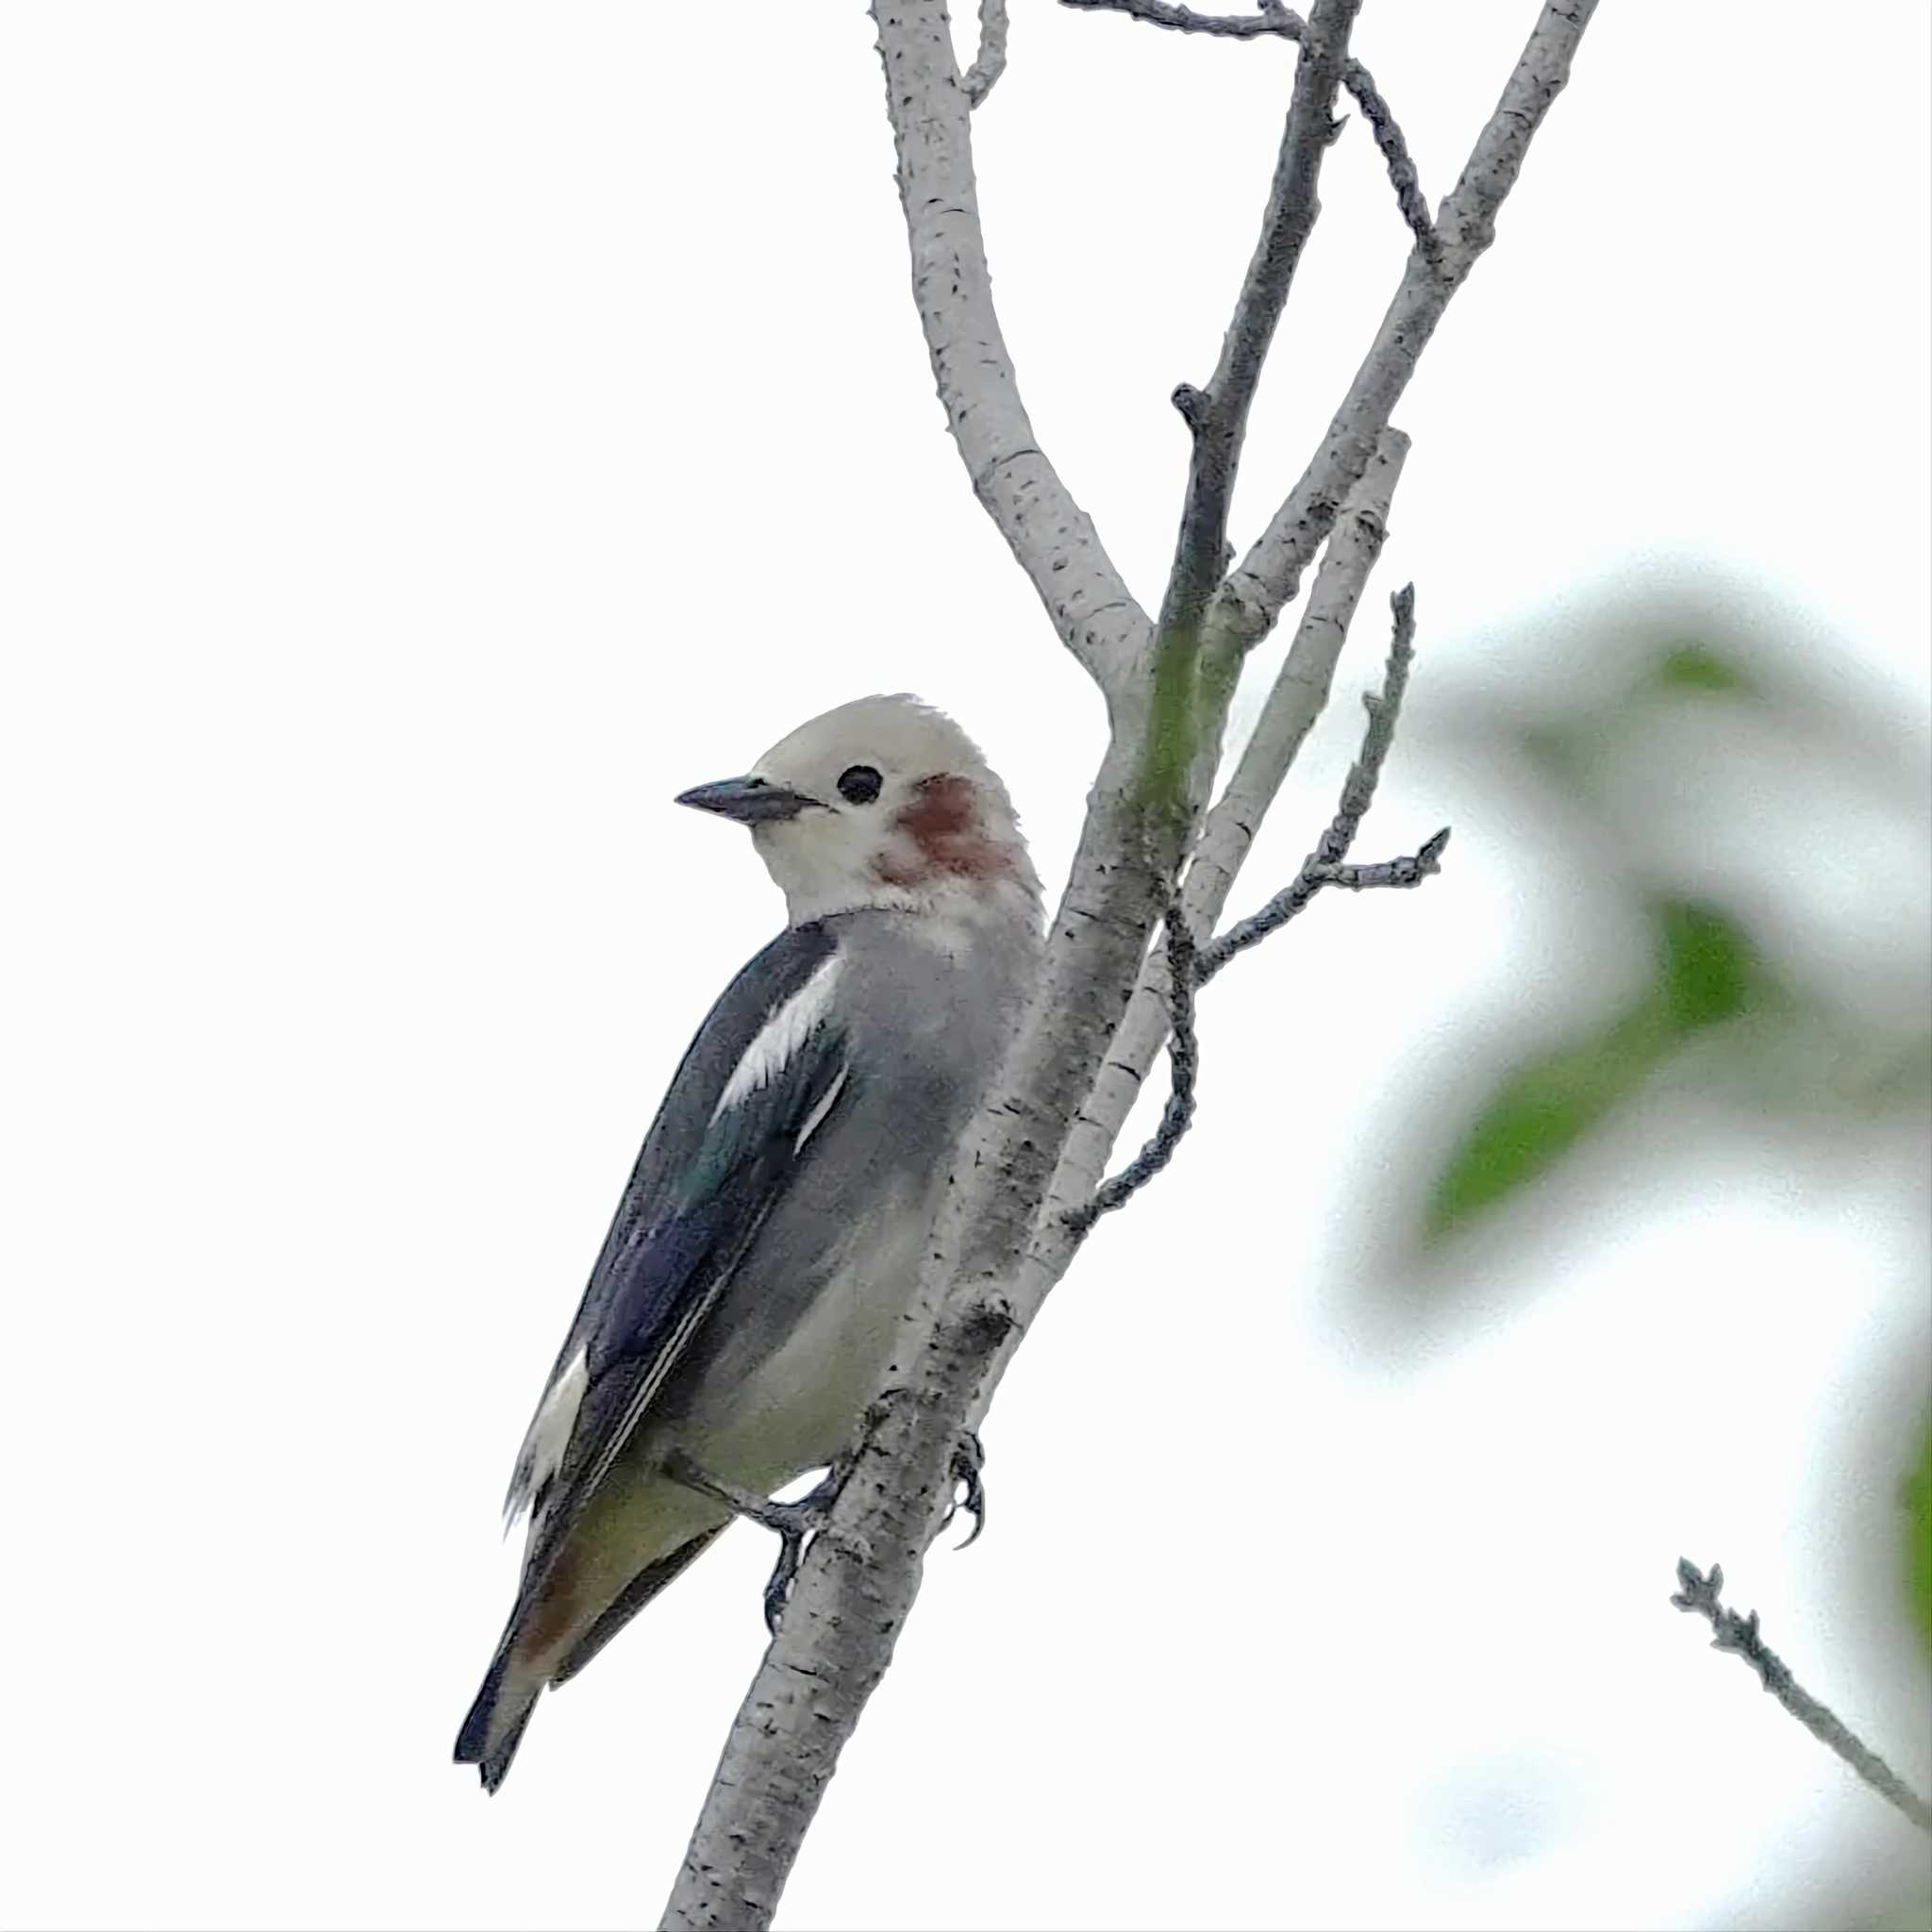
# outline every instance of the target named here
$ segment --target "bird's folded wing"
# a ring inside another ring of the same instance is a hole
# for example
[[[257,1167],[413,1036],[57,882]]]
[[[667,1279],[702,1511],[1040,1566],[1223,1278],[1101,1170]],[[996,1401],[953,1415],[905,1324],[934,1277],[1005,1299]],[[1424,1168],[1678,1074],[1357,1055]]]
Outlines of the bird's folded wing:
[[[769,1214],[787,1190],[809,1141],[847,1092],[850,1072],[835,997],[841,968],[836,941],[823,925],[792,927],[753,959],[723,995],[688,1050],[642,1147],[575,1321],[525,1441],[506,1505],[513,1517],[527,1507],[535,1517],[525,1585],[535,1583],[701,1325]]]

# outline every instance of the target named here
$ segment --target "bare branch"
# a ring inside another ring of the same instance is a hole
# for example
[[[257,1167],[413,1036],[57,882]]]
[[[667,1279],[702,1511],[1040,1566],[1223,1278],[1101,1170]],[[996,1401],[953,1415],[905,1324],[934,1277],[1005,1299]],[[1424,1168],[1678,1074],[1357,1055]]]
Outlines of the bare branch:
[[[1194,1025],[1195,994],[1198,985],[1195,941],[1179,908],[1177,894],[1165,921],[1171,1087],[1160,1123],[1150,1140],[1120,1174],[1104,1181],[1086,1203],[1065,1214],[1066,1224],[1077,1235],[1084,1235],[1101,1215],[1120,1208],[1166,1166],[1194,1118],[1198,1050]]]
[[[1757,1672],[1763,1686],[1791,1716],[1838,1755],[1866,1783],[1923,1830],[1932,1835],[1932,1808],[1835,1715],[1797,1685],[1788,1666],[1762,1641],[1756,1610],[1743,1617],[1721,1604],[1723,1567],[1715,1563],[1707,1577],[1687,1559],[1680,1558],[1676,1567],[1680,1590],[1669,1599],[1680,1610],[1701,1614],[1714,1625],[1713,1648],[1740,1655]]]
[[[914,296],[945,416],[976,493],[1039,593],[1062,641],[1097,681],[1119,677],[1148,634],[1149,623],[1102,545],[1099,535],[1041,450],[1020,394],[993,303],[977,204],[971,142],[969,96],[957,66],[943,7],[923,3],[873,8],[898,161],[897,179],[908,234]]]
[[[1167,0],[1060,0],[1060,4],[1075,10],[1110,11],[1122,13],[1142,23],[1177,31],[1223,38],[1248,39],[1270,36],[1298,41],[1307,23],[1284,6],[1267,7],[1252,14],[1230,16],[1202,14],[1183,5],[1167,4]]]
[[[974,60],[962,78],[961,85],[972,108],[982,105],[1004,72],[1007,63],[1008,14],[1006,0],[979,0],[979,45]]]
[[[1379,867],[1354,868],[1343,864],[1367,812],[1392,741],[1413,657],[1414,597],[1411,584],[1391,597],[1394,624],[1382,692],[1363,696],[1368,722],[1359,752],[1345,779],[1337,813],[1291,883],[1256,914],[1237,924],[1202,950],[1198,974],[1204,984],[1236,956],[1287,924],[1324,887],[1413,886],[1435,873],[1449,836],[1446,829],[1429,840],[1412,858],[1396,859]]]
[[[1493,238],[1494,217],[1520,172],[1529,142],[1567,80],[1577,47],[1595,9],[1596,0],[1551,0],[1542,12],[1496,108],[1475,144],[1456,189],[1443,204],[1435,226],[1442,243],[1437,260],[1413,251],[1391,307],[1314,459],[1216,599],[1211,621],[1221,633],[1223,648],[1238,656],[1267,631],[1296,591],[1340,505],[1362,475],[1423,351],[1452,297]]]
[[[1243,635],[1218,625],[1211,662],[1162,647],[1034,444],[992,316],[974,197],[966,100],[948,43],[942,0],[896,0],[875,8],[914,267],[914,291],[949,420],[975,483],[1071,646],[1107,691],[1111,734],[1032,996],[998,1075],[962,1140],[921,1272],[917,1306],[901,1330],[889,1379],[900,1397],[865,1439],[824,1535],[809,1547],[779,1630],[735,1719],[664,1919],[666,1926],[764,1927],[837,1763],[918,1596],[924,1557],[953,1499],[958,1441],[982,1416],[1015,1346],[1078,1244],[1062,1225],[1046,1241],[1069,1152],[1142,973],[1148,941],[1191,839],[1218,752]],[[1388,408],[1348,471],[1338,496],[1361,479]]]
[[[1263,819],[1314,723],[1325,708],[1339,658],[1370,573],[1381,553],[1395,490],[1410,446],[1407,435],[1392,427],[1384,431],[1375,458],[1352,493],[1331,534],[1313,591],[1266,703],[1224,793],[1208,816],[1190,873],[1190,908],[1198,928],[1211,931],[1218,923],[1227,893]]]
[[[1383,695],[1364,697],[1370,719],[1361,753],[1348,773],[1337,814],[1291,886],[1209,948],[1199,952],[1179,903],[1170,906],[1164,995],[1172,1074],[1171,1091],[1157,1132],[1124,1170],[1100,1184],[1086,1201],[1061,1212],[1060,1223],[1075,1241],[1083,1239],[1102,1214],[1119,1208],[1166,1166],[1194,1119],[1198,1052],[1194,1020],[1195,994],[1228,961],[1288,924],[1325,886],[1353,891],[1412,888],[1437,873],[1451,833],[1444,827],[1412,855],[1368,866],[1346,863],[1346,855],[1373,799],[1379,774],[1391,747],[1413,648],[1413,591],[1407,586],[1393,598],[1396,621]],[[1122,1058],[1124,1042],[1118,1039],[1107,1071],[1130,1077],[1137,1088],[1144,1075]],[[1132,1015],[1121,1032],[1132,1034]]]
[[[1305,862],[1294,880],[1257,913],[1230,929],[1203,957],[1199,974],[1203,982],[1218,974],[1231,959],[1266,939],[1299,914],[1323,888],[1335,885],[1354,891],[1376,888],[1413,888],[1440,871],[1440,861],[1451,836],[1446,826],[1424,842],[1414,855],[1365,866],[1341,863],[1319,863],[1312,857]]]
[[[1184,386],[1174,397],[1192,434],[1193,446],[1176,549],[1158,622],[1162,637],[1193,633],[1225,573],[1227,518],[1250,408],[1300,258],[1320,209],[1316,191],[1320,166],[1333,132],[1334,104],[1358,0],[1316,0],[1302,43],[1259,239],[1241,289],[1212,378],[1205,391]]]
[[[1385,431],[1381,449],[1337,523],[1298,629],[1231,780],[1207,817],[1180,894],[1183,915],[1191,932],[1214,932],[1252,841],[1310,727],[1325,706],[1336,665],[1365,583],[1382,546],[1394,491],[1410,444],[1401,430]],[[1058,1278],[1085,1233],[1072,1217],[1091,1198],[1113,1144],[1170,1030],[1164,960],[1151,957],[1074,1128],[1028,1258],[1028,1272],[1050,1282]]]
[[[1366,66],[1353,58],[1343,72],[1343,86],[1360,108],[1380,151],[1401,212],[1425,259],[1440,264],[1441,241],[1431,221],[1417,169],[1399,124]]]
[[[1397,121],[1364,63],[1351,57],[1342,67],[1341,84],[1360,108],[1383,156],[1402,212],[1420,247],[1434,260],[1440,249],[1417,173]],[[1254,14],[1231,16],[1200,14],[1186,7],[1166,4],[1166,0],[1060,0],[1060,4],[1076,9],[1115,11],[1149,25],[1189,33],[1242,40],[1270,37],[1301,42],[1308,24],[1276,0],[1260,0],[1260,9]]]

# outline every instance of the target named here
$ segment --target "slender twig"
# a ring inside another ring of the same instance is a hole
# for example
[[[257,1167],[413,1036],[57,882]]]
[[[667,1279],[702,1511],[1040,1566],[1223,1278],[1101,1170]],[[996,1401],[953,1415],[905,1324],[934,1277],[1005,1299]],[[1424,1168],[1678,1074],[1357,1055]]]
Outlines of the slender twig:
[[[1226,523],[1250,408],[1299,260],[1319,212],[1316,181],[1332,135],[1334,104],[1358,0],[1316,0],[1303,39],[1259,238],[1241,287],[1213,375],[1205,391],[1184,384],[1173,397],[1192,433],[1192,450],[1174,558],[1158,621],[1162,639],[1193,635],[1227,568]]]
[[[1424,253],[1433,259],[1440,248],[1416,168],[1398,123],[1367,67],[1352,56],[1342,67],[1341,85],[1358,105],[1381,152],[1403,216]],[[1257,13],[1231,16],[1205,14],[1160,0],[1060,0],[1060,4],[1076,9],[1114,11],[1153,25],[1187,33],[1244,40],[1272,37],[1296,42],[1303,40],[1308,24],[1276,0],[1262,0]]]
[[[1370,805],[1391,747],[1413,655],[1414,589],[1408,585],[1392,597],[1394,625],[1383,692],[1363,698],[1369,718],[1360,752],[1348,772],[1336,814],[1292,883],[1255,915],[1241,922],[1208,948],[1198,950],[1178,893],[1167,915],[1166,1016],[1172,1074],[1169,1096],[1158,1130],[1125,1168],[1101,1183],[1086,1200],[1061,1212],[1061,1224],[1075,1241],[1083,1238],[1102,1214],[1118,1208],[1166,1166],[1194,1119],[1198,1048],[1194,1021],[1194,994],[1228,961],[1290,923],[1322,889],[1333,886],[1351,891],[1413,888],[1437,873],[1451,833],[1444,827],[1411,855],[1370,865],[1348,863],[1347,855]],[[1118,1064],[1123,1043],[1117,1041],[1111,1063]]]
[[[1121,12],[1148,25],[1183,32],[1224,38],[1249,39],[1271,36],[1299,41],[1307,23],[1286,7],[1273,7],[1250,14],[1230,16],[1199,13],[1183,5],[1167,4],[1167,0],[1060,0],[1060,4],[1074,9]]]
[[[1354,891],[1384,886],[1411,887],[1433,874],[1450,836],[1446,828],[1430,839],[1414,856],[1363,868],[1344,863],[1372,801],[1392,741],[1413,657],[1414,591],[1408,584],[1391,597],[1393,625],[1382,692],[1363,695],[1368,721],[1359,751],[1346,776],[1337,811],[1292,882],[1257,913],[1238,923],[1201,950],[1198,975],[1204,984],[1241,952],[1259,942],[1297,915],[1321,890],[1335,884]]]
[[[1441,245],[1421,187],[1419,174],[1399,124],[1366,66],[1352,58],[1343,72],[1343,85],[1368,122],[1403,216],[1422,254],[1432,265],[1439,264]]]
[[[1191,933],[1214,932],[1256,834],[1309,731],[1326,705],[1336,667],[1365,584],[1383,544],[1395,489],[1410,444],[1406,435],[1391,427],[1336,525],[1293,639],[1231,777],[1207,817],[1183,882],[1180,908]],[[1098,1185],[1110,1151],[1170,1030],[1163,956],[1151,948],[1137,989],[1073,1128],[1046,1212],[1040,1218],[1027,1258],[1028,1273],[1057,1280],[1084,1234],[1075,1217]]]
[[[1391,306],[1313,459],[1216,598],[1211,620],[1224,636],[1225,652],[1236,657],[1268,631],[1295,592],[1342,502],[1365,470],[1429,339],[1457,291],[1493,239],[1495,216],[1518,176],[1530,142],[1569,77],[1572,63],[1597,0],[1549,0],[1452,193],[1442,204],[1434,225],[1441,246],[1433,260],[1413,250]]]
[[[1724,1581],[1722,1566],[1714,1563],[1707,1577],[1687,1559],[1680,1558],[1676,1567],[1680,1589],[1669,1599],[1678,1609],[1704,1615],[1714,1626],[1713,1648],[1740,1655],[1756,1671],[1763,1686],[1790,1714],[1838,1755],[1866,1783],[1923,1830],[1932,1835],[1932,1808],[1826,1707],[1813,1698],[1797,1684],[1788,1665],[1762,1641],[1757,1610],[1743,1617],[1719,1602]]]
[[[979,0],[979,42],[976,57],[960,82],[970,106],[975,108],[983,104],[1006,68],[1008,23],[1006,0]]]
[[[1353,891],[1385,888],[1413,888],[1439,872],[1441,856],[1449,841],[1451,829],[1441,828],[1412,854],[1371,865],[1322,864],[1309,858],[1292,881],[1259,911],[1230,928],[1203,956],[1199,972],[1202,983],[1214,976],[1232,959],[1267,938],[1298,915],[1324,887],[1335,886]]]
[[[1171,1087],[1157,1131],[1124,1168],[1102,1183],[1087,1202],[1065,1216],[1074,1233],[1084,1234],[1102,1214],[1117,1209],[1166,1166],[1194,1117],[1198,1049],[1194,1024],[1195,995],[1198,985],[1195,941],[1178,904],[1178,893],[1165,919]]]
[[[955,58],[945,11],[938,6],[874,7],[890,118],[897,154],[897,179],[908,238],[913,292],[941,405],[975,492],[1033,584],[1064,643],[1098,681],[1119,680],[1149,633],[1148,620],[1107,553],[1098,533],[1043,452],[1022,399],[995,308],[979,217],[970,126],[971,103]]]

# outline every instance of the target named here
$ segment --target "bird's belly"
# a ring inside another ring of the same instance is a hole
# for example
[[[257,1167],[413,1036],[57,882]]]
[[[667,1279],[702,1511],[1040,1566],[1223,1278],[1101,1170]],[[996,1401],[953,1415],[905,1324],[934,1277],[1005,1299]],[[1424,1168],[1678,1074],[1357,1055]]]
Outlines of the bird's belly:
[[[809,1470],[825,1466],[855,1442],[865,1407],[876,1393],[915,1293],[926,1220],[916,1213],[883,1217],[896,1231],[883,1240],[874,1227],[856,1240],[781,1341],[733,1374],[727,1352],[710,1384],[718,1396],[692,1408],[675,1434],[680,1445],[712,1472],[767,1494]]]

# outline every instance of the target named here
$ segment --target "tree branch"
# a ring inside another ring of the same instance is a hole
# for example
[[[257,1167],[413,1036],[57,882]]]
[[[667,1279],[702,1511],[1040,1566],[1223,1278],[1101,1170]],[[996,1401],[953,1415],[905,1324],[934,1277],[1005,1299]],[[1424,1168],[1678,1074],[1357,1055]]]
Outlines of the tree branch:
[[[1008,14],[1006,0],[979,0],[979,45],[974,60],[962,78],[961,85],[971,108],[981,106],[1004,72],[1007,63]]]
[[[1213,375],[1205,392],[1184,385],[1174,397],[1191,431],[1193,444],[1175,554],[1159,618],[1161,636],[1193,635],[1225,572],[1227,518],[1250,408],[1300,257],[1321,208],[1316,192],[1320,166],[1334,131],[1334,104],[1358,0],[1317,0],[1305,30],[1260,235],[1239,294]]]
[[[1400,127],[1367,67],[1352,56],[1343,66],[1341,83],[1358,105],[1381,152],[1403,216],[1422,250],[1433,259],[1440,249],[1415,167]],[[1208,15],[1161,0],[1060,0],[1061,5],[1079,10],[1114,11],[1153,25],[1187,33],[1244,40],[1270,36],[1298,42],[1303,39],[1308,24],[1276,0],[1261,0],[1257,13],[1234,16]]]
[[[1341,503],[1365,469],[1423,351],[1454,294],[1493,239],[1495,215],[1518,176],[1531,140],[1564,85],[1597,0],[1550,0],[1435,225],[1442,245],[1435,261],[1412,251],[1393,301],[1312,462],[1216,598],[1210,619],[1222,649],[1237,656],[1268,631],[1296,590]]]
[[[1757,1672],[1763,1686],[1791,1716],[1840,1757],[1866,1783],[1923,1830],[1932,1835],[1932,1808],[1832,1712],[1799,1687],[1784,1661],[1761,1641],[1756,1610],[1743,1617],[1719,1603],[1724,1573],[1716,1563],[1707,1578],[1690,1560],[1680,1558],[1676,1567],[1680,1590],[1669,1599],[1680,1610],[1701,1614],[1713,1624],[1712,1648],[1739,1654]]]
[[[1260,941],[1298,914],[1324,886],[1341,885],[1355,891],[1373,886],[1414,886],[1436,872],[1449,835],[1446,829],[1433,836],[1415,856],[1370,868],[1348,867],[1344,862],[1372,801],[1392,741],[1413,656],[1414,597],[1412,584],[1392,595],[1393,630],[1381,694],[1364,694],[1368,722],[1360,750],[1346,776],[1337,812],[1292,882],[1257,913],[1238,924],[1201,951],[1197,976],[1204,984],[1241,952]]]
[[[1311,857],[1306,861],[1294,880],[1261,909],[1219,939],[1201,961],[1200,977],[1203,984],[1238,956],[1272,935],[1300,913],[1324,887],[1338,886],[1352,891],[1381,888],[1413,888],[1440,871],[1440,862],[1451,836],[1446,826],[1427,840],[1414,854],[1370,865],[1319,862]]]
[[[1096,679],[1118,678],[1148,633],[1148,621],[1105,550],[1097,532],[1043,454],[1025,410],[993,304],[977,205],[970,130],[971,97],[957,66],[944,8],[923,0],[894,7],[882,1],[874,9],[897,156],[897,180],[908,235],[914,296],[945,417],[976,493],[1040,595],[1063,642]]]
[[[1423,256],[1433,265],[1440,265],[1441,243],[1430,217],[1416,167],[1398,122],[1367,68],[1357,59],[1350,59],[1343,73],[1343,85],[1368,122],[1396,196],[1398,207]]]
[[[1122,1207],[1165,1167],[1194,1119],[1198,1049],[1194,1024],[1195,995],[1199,984],[1195,941],[1179,908],[1178,894],[1165,920],[1168,1001],[1168,1046],[1171,1068],[1171,1088],[1157,1132],[1121,1173],[1103,1182],[1085,1204],[1064,1216],[1074,1234],[1084,1235],[1100,1216]]]
[[[984,1412],[1013,1349],[1078,1243],[1037,1239],[1061,1201],[1057,1177],[1142,972],[1149,935],[1169,901],[1217,762],[1233,675],[1202,675],[1191,653],[1158,647],[1091,530],[1032,443],[991,311],[973,191],[966,100],[948,42],[942,0],[874,0],[919,308],[950,423],[974,479],[1070,646],[1106,690],[1111,730],[1065,893],[1051,924],[1037,984],[1003,1065],[961,1142],[889,1381],[895,1396],[860,1448],[822,1536],[808,1549],[779,1629],[735,1720],[663,1921],[669,1926],[765,1927],[843,1745],[883,1674],[919,1588],[924,1556],[953,1499],[956,1445]],[[1352,489],[1371,460],[1366,450],[1348,479]]]
[[[1251,14],[1232,16],[1202,14],[1183,5],[1167,4],[1167,0],[1060,0],[1060,4],[1073,9],[1119,12],[1148,25],[1187,33],[1235,39],[1269,37],[1300,40],[1306,22],[1285,7],[1267,8]]]
[[[1410,442],[1401,431],[1391,428],[1332,532],[1306,612],[1230,781],[1207,817],[1183,885],[1180,907],[1191,932],[1214,932],[1255,835],[1312,724],[1325,707],[1337,662],[1361,593],[1384,541],[1392,497]],[[1169,1031],[1168,991],[1163,961],[1152,956],[1076,1123],[1028,1259],[1029,1270],[1050,1281],[1059,1278],[1083,1233],[1074,1218],[1097,1187],[1110,1151]]]
[[[1348,849],[1369,807],[1391,745],[1412,653],[1413,594],[1409,586],[1393,598],[1397,623],[1382,697],[1364,696],[1370,718],[1361,753],[1348,773],[1336,816],[1289,888],[1208,949],[1199,950],[1177,903],[1170,907],[1164,991],[1172,1077],[1169,1096],[1156,1134],[1120,1174],[1102,1182],[1085,1202],[1061,1213],[1061,1223],[1076,1240],[1084,1238],[1100,1216],[1122,1207],[1167,1165],[1194,1119],[1198,1050],[1193,1015],[1198,990],[1232,958],[1281,928],[1324,888],[1332,885],[1352,891],[1414,887],[1437,873],[1450,835],[1446,827],[1424,843],[1416,855],[1367,866],[1345,863]],[[1108,1069],[1129,1074],[1138,1088],[1142,1075],[1121,1059],[1122,1044],[1118,1040]]]

